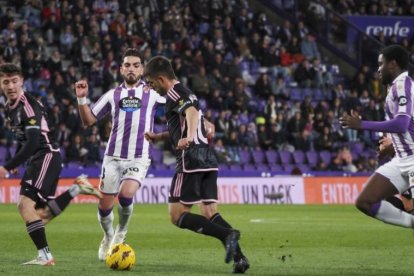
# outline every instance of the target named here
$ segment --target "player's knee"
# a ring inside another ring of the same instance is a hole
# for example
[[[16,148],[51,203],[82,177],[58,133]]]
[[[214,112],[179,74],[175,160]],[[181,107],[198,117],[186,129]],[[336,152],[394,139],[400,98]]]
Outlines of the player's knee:
[[[370,215],[370,211],[371,207],[372,204],[363,198],[359,197],[358,197],[355,203],[356,208],[362,212],[368,215]]]

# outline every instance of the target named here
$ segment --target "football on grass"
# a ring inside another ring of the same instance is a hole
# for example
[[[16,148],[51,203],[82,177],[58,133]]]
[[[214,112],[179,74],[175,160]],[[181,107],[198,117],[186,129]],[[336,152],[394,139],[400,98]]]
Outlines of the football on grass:
[[[123,243],[119,243],[121,244],[116,244],[112,246],[110,250],[108,251],[105,262],[108,267],[114,270],[131,270],[135,264],[135,253],[131,246],[128,246],[130,245]]]

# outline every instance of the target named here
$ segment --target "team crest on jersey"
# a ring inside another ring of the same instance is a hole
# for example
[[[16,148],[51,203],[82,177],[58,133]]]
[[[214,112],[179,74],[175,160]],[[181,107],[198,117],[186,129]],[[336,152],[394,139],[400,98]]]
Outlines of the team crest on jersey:
[[[143,91],[144,93],[148,93],[150,91],[150,87],[148,85],[144,85],[143,87]]]
[[[184,100],[182,98],[180,101],[179,99],[178,105],[181,106],[184,104]]]
[[[35,125],[36,124],[36,120],[33,118],[31,119],[27,122],[31,125]]]
[[[398,102],[399,106],[403,106],[407,104],[407,98],[405,96],[402,96],[398,97]]]
[[[138,110],[142,105],[142,103],[140,99],[136,97],[128,96],[130,97],[122,98],[119,102],[119,108],[124,111],[127,112],[133,112]]]

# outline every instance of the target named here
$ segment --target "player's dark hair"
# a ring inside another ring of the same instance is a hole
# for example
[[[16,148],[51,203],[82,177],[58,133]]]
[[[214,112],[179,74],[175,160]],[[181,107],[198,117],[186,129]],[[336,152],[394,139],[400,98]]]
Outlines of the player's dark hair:
[[[20,67],[15,64],[11,63],[5,63],[0,65],[0,76],[8,76],[17,75],[22,76],[22,71]]]
[[[407,70],[408,68],[409,60],[409,56],[408,51],[404,50],[406,49],[399,45],[391,45],[382,49],[381,54],[382,54],[384,59],[388,62],[395,60],[395,61],[402,70]]]
[[[176,79],[176,77],[172,66],[170,61],[166,58],[162,56],[154,56],[146,65],[144,71],[144,77],[149,77],[154,78],[160,76],[164,76],[168,78],[169,79]]]
[[[122,58],[122,62],[123,61],[125,57],[130,56],[139,57],[141,61],[141,63],[144,63],[144,54],[143,56],[142,52],[135,48],[127,48],[123,54]]]

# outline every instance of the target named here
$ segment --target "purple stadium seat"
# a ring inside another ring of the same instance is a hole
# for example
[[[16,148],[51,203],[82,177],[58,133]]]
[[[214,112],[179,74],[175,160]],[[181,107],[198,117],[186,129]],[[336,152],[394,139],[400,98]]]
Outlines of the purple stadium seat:
[[[266,172],[270,170],[269,166],[266,164],[257,164],[256,167],[257,167],[257,171],[262,172]],[[272,165],[275,166],[279,166],[277,165]]]
[[[298,88],[291,88],[290,95],[290,100],[293,101],[301,101],[303,99],[302,90]]]
[[[151,158],[154,163],[162,163],[163,161],[163,154],[162,150],[157,149],[153,149],[152,151],[152,155]]]
[[[246,164],[250,163],[251,159],[251,156],[249,151],[245,150],[241,150],[240,153],[240,163],[242,164]]]
[[[277,164],[281,163],[279,161],[279,157],[276,151],[274,150],[269,150],[265,152],[265,154],[266,160],[269,165]]]
[[[223,163],[221,163],[220,165],[219,163],[218,169],[219,167],[219,171],[225,171],[229,170],[229,166],[227,164]]]
[[[78,169],[83,168],[82,164],[80,162],[72,161],[70,163],[69,161],[66,165],[67,168],[72,169]]]
[[[154,164],[153,165],[155,170],[168,170],[169,168],[169,166],[163,163],[156,163]]]
[[[298,168],[303,172],[301,173],[309,173],[312,169],[309,165],[305,164],[301,164],[299,166],[298,164]]]
[[[103,159],[105,155],[105,152],[106,148],[104,147],[100,147],[99,150],[100,157]],[[62,151],[62,148],[61,149]],[[62,155],[63,157],[63,154]]]
[[[331,152],[324,150],[322,151],[320,151],[319,154],[320,159],[326,164],[330,164],[331,162],[332,156]]]
[[[270,166],[269,166],[272,173],[280,173],[284,172],[282,166],[277,164],[275,164]]]
[[[312,89],[308,88],[306,88],[302,90],[302,98],[307,97],[307,96],[311,98],[312,100],[313,96],[313,92]],[[314,98],[313,100],[315,100]]]
[[[257,170],[255,165],[251,164],[243,164],[243,169],[244,171],[253,172]]]
[[[316,166],[318,162],[318,153],[315,151],[307,151],[305,155],[306,155],[306,159],[308,164],[312,167]]]
[[[305,163],[305,156],[304,152],[300,150],[297,150],[292,153],[292,155],[294,164],[299,165]]]
[[[359,154],[364,151],[364,144],[361,142],[351,142],[350,144],[349,142],[350,151],[355,152]]]
[[[282,165],[286,164],[290,164],[292,160],[292,153],[288,151],[279,151],[279,153],[280,161]]]
[[[283,164],[282,167],[284,172],[290,174],[292,171],[294,167],[295,169],[295,165],[291,164]]]
[[[242,169],[241,165],[237,164],[231,164],[229,167],[230,170],[233,171],[237,171],[235,172],[239,171],[242,171]]]
[[[324,99],[325,97],[325,96],[321,89],[315,89],[314,91],[313,98],[312,96],[313,100],[320,101]]]
[[[254,150],[253,152],[252,150],[252,154],[253,162],[256,164],[261,164],[265,162],[265,155],[263,151],[259,150]]]
[[[0,161],[3,162],[6,160],[7,154],[7,148],[3,146],[1,146],[0,149]]]

